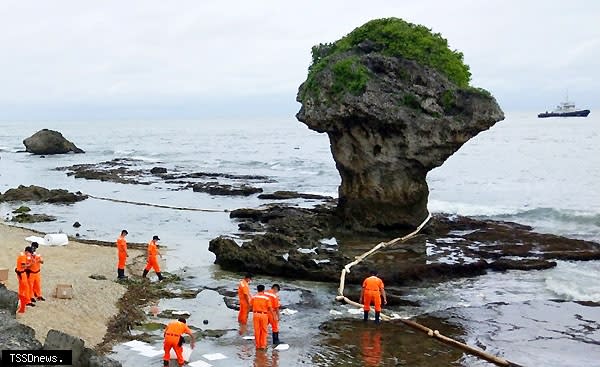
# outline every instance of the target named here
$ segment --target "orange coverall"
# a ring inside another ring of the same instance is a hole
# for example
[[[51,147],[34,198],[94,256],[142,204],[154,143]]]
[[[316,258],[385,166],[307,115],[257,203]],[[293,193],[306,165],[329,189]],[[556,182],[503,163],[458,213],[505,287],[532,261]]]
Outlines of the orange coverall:
[[[268,315],[268,322],[271,326],[273,332],[278,333],[279,331],[279,325],[278,312],[280,305],[279,296],[271,290],[268,290],[264,293],[270,298],[272,310]]]
[[[31,265],[29,269],[30,270],[29,279],[30,298],[34,298],[33,299],[42,297],[41,284],[41,275],[40,273],[43,260],[42,256],[34,253],[31,257]]]
[[[169,323],[166,328],[164,334],[164,352],[163,361],[170,361],[170,350],[174,348],[177,358],[178,365],[182,367],[185,361],[183,357],[183,347],[179,345],[180,337],[185,333],[191,335],[192,333],[188,326],[181,322],[176,320]]]
[[[258,292],[252,299],[253,321],[255,341],[256,348],[261,349],[265,349],[267,346],[268,318],[268,314],[272,312],[270,297],[266,296],[264,292]]]
[[[372,301],[374,304],[375,312],[381,312],[381,296],[380,292],[384,287],[383,281],[376,276],[370,276],[364,280],[362,287],[363,287],[364,291],[363,307],[364,311],[370,311],[370,305]]]
[[[17,273],[18,287],[19,306],[18,313],[24,313],[25,311],[26,305],[30,303],[30,293],[28,277],[25,271],[28,269],[31,263],[31,255],[25,252],[21,252],[17,258],[15,272]]]
[[[251,298],[250,290],[249,289],[248,283],[245,279],[241,279],[239,283],[238,288],[238,293],[240,308],[238,315],[238,322],[244,326],[247,322],[250,304],[248,302],[248,298]]]
[[[119,236],[116,242],[116,244],[118,251],[118,269],[123,270],[125,269],[126,260],[127,256],[127,245],[126,240],[124,236]]]
[[[147,271],[151,270],[149,269],[154,269],[155,272],[159,274],[160,270],[159,264],[157,258],[158,253],[158,249],[156,244],[154,240],[152,240],[148,243],[147,254],[147,263],[145,269]]]

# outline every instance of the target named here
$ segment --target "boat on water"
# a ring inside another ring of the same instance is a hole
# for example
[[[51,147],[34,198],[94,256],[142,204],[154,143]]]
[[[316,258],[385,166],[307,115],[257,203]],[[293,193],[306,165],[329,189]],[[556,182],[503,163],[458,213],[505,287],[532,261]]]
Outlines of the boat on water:
[[[566,101],[561,103],[551,112],[546,111],[546,112],[538,114],[538,118],[557,117],[587,117],[591,111],[589,109],[579,110],[576,109],[574,102],[568,101],[568,95]]]

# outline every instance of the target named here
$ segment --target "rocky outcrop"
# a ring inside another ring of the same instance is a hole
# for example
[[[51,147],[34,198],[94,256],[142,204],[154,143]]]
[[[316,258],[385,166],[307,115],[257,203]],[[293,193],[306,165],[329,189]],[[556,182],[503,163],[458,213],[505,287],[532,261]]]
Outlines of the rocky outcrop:
[[[27,201],[51,203],[56,203],[69,204],[87,199],[87,195],[85,195],[80,192],[72,193],[66,190],[60,189],[54,189],[50,190],[39,186],[33,185],[27,186],[21,185],[17,188],[9,189],[4,194],[0,194],[0,202],[4,201],[8,202],[13,201]]]
[[[153,167],[150,171],[151,174],[159,175],[162,174],[166,174],[167,172],[167,168],[161,167]]]
[[[365,261],[352,268],[346,276],[348,283],[359,283],[371,268],[377,268],[387,284],[399,286],[429,280],[435,281],[459,277],[480,275],[490,271],[547,269],[556,266],[555,259],[570,260],[600,260],[600,244],[588,241],[570,239],[554,235],[534,233],[530,227],[508,222],[484,221],[457,216],[436,215],[420,235],[400,244],[396,244],[369,256]],[[253,222],[263,233],[246,232],[237,238],[221,236],[210,241],[208,249],[216,255],[215,263],[228,270],[302,279],[337,282],[342,268],[378,243],[388,241],[406,233],[393,232],[364,235],[358,235],[340,227],[339,218],[333,209],[322,207],[312,209],[280,206],[273,206],[262,210],[254,209],[243,209],[232,211],[229,216],[240,220],[247,226]]]
[[[462,54],[448,49],[446,40],[429,32],[425,27],[413,25],[398,19],[383,19],[367,23],[333,44],[314,46],[313,61],[307,80],[300,86],[297,99],[302,105],[296,117],[311,129],[328,134],[334,159],[341,177],[338,212],[348,226],[356,230],[372,228],[387,229],[417,226],[427,215],[428,186],[426,180],[427,173],[440,165],[470,139],[504,118],[503,113],[493,97],[485,91],[467,86],[470,74],[466,65],[462,64]]]
[[[77,153],[84,153],[84,151],[68,140],[59,132],[47,129],[44,129],[37,132],[31,136],[23,140],[27,152],[39,155],[46,155],[70,153],[70,152]]]
[[[31,223],[46,222],[55,221],[56,217],[50,215],[44,214],[37,214],[21,213],[12,217],[11,220],[12,222],[23,223]]]
[[[259,199],[278,200],[298,199],[319,200],[333,200],[333,198],[329,196],[326,196],[314,194],[299,193],[294,191],[274,191],[276,192],[257,195]]]
[[[10,312],[8,313],[13,314],[17,311],[18,299],[17,293],[9,290],[2,284],[0,284],[0,310],[4,310]]]
[[[72,336],[57,330],[49,330],[42,349],[47,350],[71,350],[72,354],[72,365],[77,367],[81,366],[80,358],[83,353],[84,347],[84,341],[80,338]]]
[[[14,313],[4,309],[0,309],[0,362],[2,362],[1,351],[6,350],[39,350],[42,346],[40,342],[35,337],[35,332],[31,327],[18,323],[15,318]],[[0,287],[4,287],[1,284]]]
[[[262,188],[253,187],[245,184],[239,185],[221,184],[215,181],[210,182],[193,184],[192,188],[194,192],[203,192],[212,195],[244,196],[249,196],[263,191]]]
[[[30,327],[19,323],[15,318],[18,297],[16,293],[7,289],[3,284],[0,284],[0,365],[4,365],[2,359],[1,351],[6,350],[72,350],[72,366],[81,367],[121,367],[120,363],[104,356],[100,355],[91,349],[84,347],[84,342],[81,338],[74,337],[56,330],[50,330],[47,335],[43,346],[35,337],[35,331]]]
[[[274,181],[267,176],[255,175],[240,175],[227,173],[209,172],[183,172],[176,170],[169,170],[165,167],[154,166],[149,170],[145,167],[148,163],[141,160],[129,158],[116,158],[109,161],[87,164],[78,164],[70,166],[55,168],[60,171],[66,171],[67,176],[72,176],[76,178],[113,182],[124,184],[148,185],[162,183],[171,185],[170,190],[183,190],[192,189],[197,185],[196,190],[210,193],[216,191],[215,195],[245,195],[249,192],[253,193],[262,192],[261,189],[250,188],[249,182],[259,182],[269,183]]]

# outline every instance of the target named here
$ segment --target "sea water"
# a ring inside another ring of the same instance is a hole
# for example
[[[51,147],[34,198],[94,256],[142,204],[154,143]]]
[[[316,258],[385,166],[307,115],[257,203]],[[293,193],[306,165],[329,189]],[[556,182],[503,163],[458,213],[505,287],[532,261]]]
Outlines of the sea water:
[[[96,163],[117,158],[135,159],[138,168],[148,170],[156,166],[188,172],[212,172],[269,176],[273,182],[257,184],[266,191],[287,190],[336,196],[340,179],[330,152],[328,136],[311,131],[291,117],[273,120],[199,121],[37,122],[0,122],[0,192],[21,184],[81,191],[94,196],[164,205],[228,210],[243,207],[256,207],[265,203],[255,197],[220,197],[186,190],[177,192],[166,184],[132,185],[76,179],[54,168],[83,163]],[[430,193],[429,207],[432,212],[445,212],[492,219],[508,220],[530,225],[539,231],[600,242],[600,119],[592,114],[587,118],[564,118],[536,119],[535,114],[515,113],[469,141],[440,167],[427,174]],[[593,366],[599,358],[597,330],[585,337],[569,334],[568,329],[577,325],[580,305],[556,301],[600,301],[600,262],[560,262],[557,267],[545,271],[492,273],[480,277],[456,280],[426,287],[405,288],[406,296],[420,302],[423,307],[413,312],[438,312],[447,310],[462,317],[475,319],[493,304],[509,304],[493,308],[496,314],[467,326],[468,340],[524,365],[564,366],[568,365]],[[88,199],[72,205],[32,205],[33,211],[56,215],[57,221],[29,225],[44,232],[62,232],[87,238],[113,241],[123,227],[129,231],[128,241],[146,242],[157,233],[168,248],[168,269],[184,269],[195,276],[188,286],[234,287],[238,275],[222,271],[214,264],[214,255],[207,250],[209,240],[219,235],[237,232],[237,225],[230,220],[226,212],[210,213],[159,208]],[[281,354],[279,364],[287,366],[300,365],[327,346],[317,346],[311,341],[320,322],[330,319],[335,286],[325,284],[280,280],[301,289],[317,290],[318,297],[305,314],[287,322],[296,328],[296,348]],[[87,153],[41,157],[22,152],[22,140],[42,128],[58,130]],[[529,320],[528,311],[549,316],[527,326],[531,334],[516,335],[502,325],[517,325]],[[251,361],[254,357],[226,338],[214,346],[238,355],[236,361]],[[282,301],[292,303],[299,298],[297,292],[282,292]],[[539,355],[552,355],[557,348],[561,350],[560,360],[549,363]],[[197,309],[198,314],[207,311],[191,302],[181,301],[178,305]],[[574,318],[572,323],[553,316],[554,309]],[[0,213],[5,218],[14,205],[1,204]],[[554,330],[568,330],[562,336],[546,335],[544,330]],[[466,357],[462,364],[474,366],[481,362]],[[78,230],[71,226],[76,220],[83,224]],[[510,305],[525,310],[522,315]],[[600,316],[597,310],[590,318]],[[334,357],[328,365],[336,365]]]

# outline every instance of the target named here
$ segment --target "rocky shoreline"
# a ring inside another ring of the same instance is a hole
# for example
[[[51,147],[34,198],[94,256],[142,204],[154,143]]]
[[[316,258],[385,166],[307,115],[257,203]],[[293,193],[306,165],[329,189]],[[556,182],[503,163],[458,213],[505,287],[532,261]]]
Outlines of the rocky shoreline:
[[[7,289],[4,285],[0,284],[0,351],[5,350],[45,350],[49,349],[72,350],[73,366],[82,367],[120,367],[121,363],[100,354],[90,348],[85,347],[85,342],[81,339],[56,330],[50,330],[47,335],[43,344],[35,338],[35,331],[30,327],[22,324],[17,321],[15,317],[15,313],[17,308],[18,298],[16,293]],[[0,362],[3,361],[0,354]]]
[[[402,286],[428,280],[438,281],[451,278],[480,275],[490,271],[547,269],[556,266],[555,260],[600,260],[600,244],[594,242],[572,239],[554,235],[537,233],[530,227],[515,223],[476,219],[453,215],[436,214],[420,235],[372,255],[363,262],[355,266],[346,278],[347,282],[358,284],[370,268],[376,268],[389,285]],[[377,244],[407,234],[400,232],[384,231],[358,235],[347,230],[331,206],[324,205],[311,209],[277,205],[272,205],[262,209],[239,209],[231,212],[230,217],[240,221],[239,227],[242,232],[239,236],[219,236],[210,242],[209,248],[216,256],[215,263],[227,270],[301,279],[337,282],[343,267]]]

